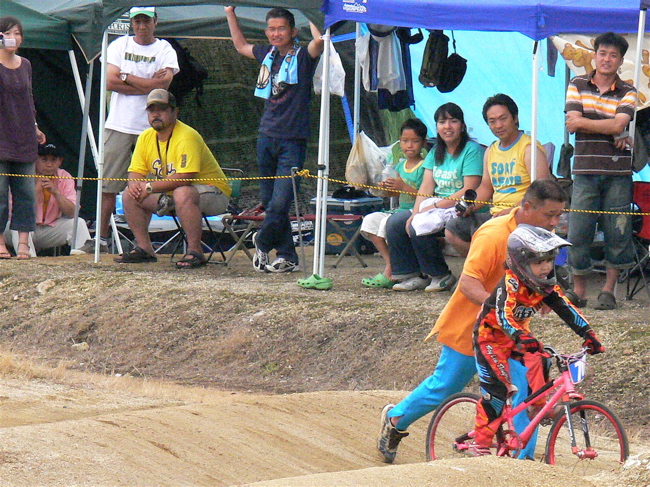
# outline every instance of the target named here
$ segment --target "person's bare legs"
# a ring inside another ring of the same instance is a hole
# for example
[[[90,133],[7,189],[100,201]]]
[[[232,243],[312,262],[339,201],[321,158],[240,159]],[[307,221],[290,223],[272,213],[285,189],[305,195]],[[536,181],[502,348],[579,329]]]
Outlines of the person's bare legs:
[[[116,202],[116,193],[106,193],[102,192],[102,199],[100,225],[100,231],[99,235],[104,238],[108,239],[110,232],[110,219],[115,210]]]
[[[390,279],[392,278],[392,268],[390,263],[390,259],[388,246],[385,239],[373,234],[369,234],[369,238],[376,248],[385,262],[385,268],[383,272],[384,276]]]
[[[130,229],[134,236],[138,246],[145,251],[152,255],[156,255],[152,245],[149,233],[149,225],[152,214],[158,205],[158,199],[159,195],[150,195],[141,202],[139,202],[129,196],[127,191],[123,193],[123,201],[125,216]]]
[[[615,295],[615,287],[617,283],[620,274],[620,270],[607,267],[606,270],[606,281],[602,290],[604,292],[609,292]]]
[[[197,190],[192,186],[182,186],[175,189],[173,193],[176,211],[178,218],[187,238],[188,251],[192,251],[202,253],[201,241],[202,233],[202,216],[199,207],[200,196]]]
[[[447,230],[445,230],[445,239],[446,243],[452,246],[461,257],[467,257],[469,250],[471,242],[466,242]]]
[[[584,300],[586,297],[586,291],[587,275],[577,275],[573,274],[573,290],[576,295]]]

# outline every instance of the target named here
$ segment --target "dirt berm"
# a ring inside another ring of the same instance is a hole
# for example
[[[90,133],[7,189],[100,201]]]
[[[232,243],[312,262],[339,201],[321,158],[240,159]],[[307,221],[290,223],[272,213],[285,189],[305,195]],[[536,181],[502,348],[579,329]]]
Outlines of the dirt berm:
[[[607,403],[622,419],[630,436],[633,461],[616,472],[600,472],[585,478],[582,473],[533,462],[491,458],[425,463],[424,438],[429,417],[414,424],[392,467],[381,463],[375,449],[379,412],[384,403],[398,401],[432,371],[440,345],[422,342],[450,294],[400,293],[362,288],[360,278],[375,275],[382,266],[378,256],[364,257],[371,267],[364,269],[349,256],[337,270],[327,266],[327,275],[335,279],[332,291],[306,291],[295,284],[300,275],[261,275],[254,272],[243,253],[228,267],[213,265],[190,271],[175,270],[165,255],[156,264],[118,265],[107,255],[96,265],[89,256],[2,261],[0,269],[0,485],[129,485],[140,486],[213,485],[488,485],[551,486],[586,485],[637,486],[650,484],[648,373],[648,296],[644,291],[631,301],[624,300],[624,285],[617,294],[622,308],[611,312],[584,310],[607,347],[607,353],[589,360],[589,377],[582,387],[587,397]],[[581,341],[553,315],[534,320],[535,331],[542,341],[566,352],[576,350]],[[596,299],[600,276],[590,283],[590,304]],[[455,273],[460,269],[461,259],[449,259]]]

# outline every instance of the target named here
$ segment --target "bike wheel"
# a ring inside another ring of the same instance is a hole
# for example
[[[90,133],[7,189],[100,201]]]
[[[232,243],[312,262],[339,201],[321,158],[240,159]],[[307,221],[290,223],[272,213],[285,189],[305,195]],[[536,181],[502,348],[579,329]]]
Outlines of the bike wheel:
[[[480,397],[470,393],[458,393],[451,396],[436,409],[429,425],[426,438],[426,453],[427,461],[446,458],[461,457],[465,456],[454,448],[456,439],[466,434],[474,429],[474,425],[476,413],[476,405]]]
[[[624,429],[619,419],[609,408],[598,402],[585,400],[571,404],[571,417],[578,450],[576,454],[572,451],[571,436],[568,426],[566,415],[558,416],[551,427],[547,441],[546,450],[546,464],[559,465],[574,471],[581,476],[592,475],[602,471],[617,471],[629,455],[629,449],[628,440]]]

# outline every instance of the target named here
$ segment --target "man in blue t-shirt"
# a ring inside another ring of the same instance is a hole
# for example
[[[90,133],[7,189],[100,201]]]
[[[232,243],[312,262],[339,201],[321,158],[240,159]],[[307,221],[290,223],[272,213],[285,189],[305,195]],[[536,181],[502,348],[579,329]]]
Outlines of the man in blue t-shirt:
[[[296,38],[297,31],[293,14],[283,8],[273,8],[266,15],[267,26],[265,33],[271,45],[252,45],[245,38],[235,14],[235,7],[227,6],[225,10],[234,46],[240,54],[260,62],[261,66],[254,95],[266,99],[263,115],[260,122],[257,146],[257,155],[259,174],[262,178],[260,182],[261,198],[265,213],[264,223],[254,238],[256,249],[252,264],[258,272],[290,272],[299,270],[298,257],[294,246],[289,215],[293,194],[291,179],[278,177],[291,175],[291,167],[302,169],[305,158],[307,140],[309,136],[309,106],[312,80],[318,58],[323,50],[323,41],[317,27],[309,23],[313,38],[306,48],[299,45]],[[276,258],[272,263],[269,258],[269,251],[276,249]]]

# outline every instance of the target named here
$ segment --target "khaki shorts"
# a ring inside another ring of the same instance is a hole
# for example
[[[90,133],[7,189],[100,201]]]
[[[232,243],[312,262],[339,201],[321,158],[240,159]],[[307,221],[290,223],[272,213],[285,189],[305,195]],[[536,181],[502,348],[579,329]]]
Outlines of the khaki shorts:
[[[128,175],[128,168],[130,164],[132,154],[138,135],[124,133],[109,129],[105,129],[104,158],[102,192],[109,193],[118,194],[126,188]],[[105,179],[121,179],[117,181],[111,181]]]
[[[213,216],[225,213],[228,207],[229,199],[222,191],[215,187],[210,185],[194,185],[200,195],[199,208],[204,215],[209,216]]]

